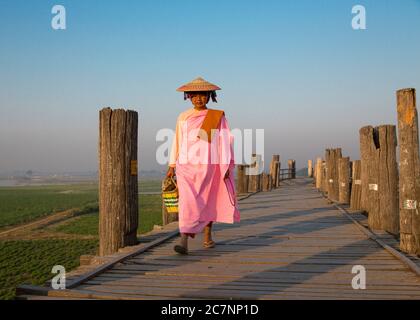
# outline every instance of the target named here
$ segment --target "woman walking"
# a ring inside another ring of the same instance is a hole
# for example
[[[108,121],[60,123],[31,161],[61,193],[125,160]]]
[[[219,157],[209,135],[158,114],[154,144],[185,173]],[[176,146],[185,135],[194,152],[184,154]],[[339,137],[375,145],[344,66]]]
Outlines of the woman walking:
[[[232,223],[240,221],[240,215],[236,201],[233,172],[235,166],[234,161],[233,137],[228,126],[224,111],[206,108],[209,100],[216,102],[216,91],[221,89],[217,86],[210,83],[201,78],[198,78],[176,89],[184,93],[184,100],[190,99],[193,107],[179,114],[176,125],[176,131],[171,150],[167,176],[172,177],[176,174],[179,193],[179,227],[181,235],[180,244],[175,246],[174,250],[180,254],[188,254],[188,237],[194,238],[195,234],[204,231],[204,248],[211,248],[215,246],[211,232],[213,222]]]

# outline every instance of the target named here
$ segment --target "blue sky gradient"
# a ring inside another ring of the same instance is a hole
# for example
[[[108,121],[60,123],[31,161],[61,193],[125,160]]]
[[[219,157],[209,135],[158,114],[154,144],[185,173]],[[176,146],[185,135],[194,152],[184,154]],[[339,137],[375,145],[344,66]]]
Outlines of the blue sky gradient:
[[[156,132],[162,128],[174,128],[177,115],[190,106],[175,89],[180,85],[200,76],[221,86],[218,104],[209,104],[209,108],[219,108],[225,110],[231,128],[265,129],[265,152],[268,162],[274,152],[280,154],[284,166],[288,158],[296,158],[298,167],[305,167],[307,159],[322,156],[326,147],[343,147],[343,154],[355,159],[359,158],[358,129],[365,125],[396,124],[395,90],[406,87],[420,88],[420,1],[412,0],[399,1],[391,0],[350,1],[346,0],[254,1],[239,0],[223,1],[161,1],[100,1],[96,0],[46,1],[0,0],[0,172],[16,170],[63,171],[97,170],[98,112],[103,107],[134,109],[139,112],[139,168],[143,170],[164,168],[156,163],[155,152],[160,143],[155,141]],[[64,5],[67,12],[67,30],[51,29],[51,8],[56,4]],[[356,31],[351,28],[352,6],[363,4],[367,12],[367,30]]]

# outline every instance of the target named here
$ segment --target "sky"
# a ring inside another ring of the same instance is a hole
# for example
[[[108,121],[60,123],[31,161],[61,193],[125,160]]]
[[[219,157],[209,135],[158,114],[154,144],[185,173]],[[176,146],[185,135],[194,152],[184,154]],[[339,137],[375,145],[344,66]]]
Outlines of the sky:
[[[264,129],[264,149],[266,164],[273,154],[280,154],[282,166],[286,166],[287,159],[296,159],[298,168],[305,167],[307,160],[323,156],[326,148],[341,147],[344,155],[359,159],[359,129],[366,125],[397,124],[395,90],[411,87],[420,89],[420,0],[371,0],[362,1],[304,0],[282,1],[214,0],[210,1],[174,0],[119,0],[82,0],[50,1],[0,0],[0,172],[27,170],[50,172],[96,171],[98,167],[98,148],[99,110],[106,107],[136,110],[139,115],[139,170],[161,170],[166,167],[157,163],[156,150],[162,142],[156,141],[156,133],[163,128],[174,129],[177,115],[191,106],[175,88],[199,76],[220,86],[217,104],[209,103],[208,107],[224,110],[231,129]],[[59,4],[66,8],[66,30],[56,30],[51,27],[52,7]],[[353,18],[352,7],[360,4],[366,8],[366,30],[353,30],[351,22]]]

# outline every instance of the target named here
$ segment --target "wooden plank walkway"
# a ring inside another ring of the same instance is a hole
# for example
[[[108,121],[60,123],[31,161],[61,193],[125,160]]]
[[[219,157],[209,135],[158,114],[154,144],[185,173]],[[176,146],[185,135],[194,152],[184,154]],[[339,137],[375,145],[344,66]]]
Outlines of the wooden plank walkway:
[[[211,249],[201,248],[202,236],[190,241],[190,253],[187,257],[175,254],[172,249],[178,238],[171,239],[139,255],[128,258],[72,289],[47,291],[49,296],[88,299],[314,299],[420,299],[420,282],[419,277],[377,243],[369,238],[333,204],[329,204],[313,186],[311,179],[301,178],[284,182],[279,189],[253,195],[240,202],[242,222],[234,225],[216,224],[214,228],[214,236],[217,246]],[[366,290],[354,290],[351,285],[354,275],[351,271],[354,265],[363,265],[366,269]],[[360,215],[353,215],[358,220]]]

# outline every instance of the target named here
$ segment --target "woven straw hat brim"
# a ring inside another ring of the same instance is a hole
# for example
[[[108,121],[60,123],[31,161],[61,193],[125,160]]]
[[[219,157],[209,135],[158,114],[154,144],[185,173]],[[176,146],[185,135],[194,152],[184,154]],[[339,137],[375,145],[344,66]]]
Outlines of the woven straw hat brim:
[[[209,82],[208,82],[201,78],[198,78],[184,85],[183,85],[177,89],[177,91],[182,92],[207,91],[212,91],[221,90],[221,88]]]

